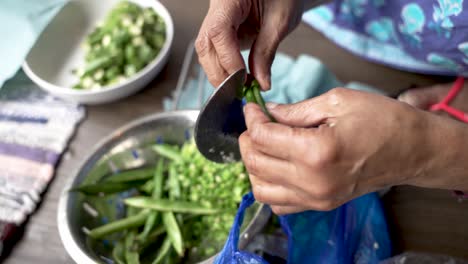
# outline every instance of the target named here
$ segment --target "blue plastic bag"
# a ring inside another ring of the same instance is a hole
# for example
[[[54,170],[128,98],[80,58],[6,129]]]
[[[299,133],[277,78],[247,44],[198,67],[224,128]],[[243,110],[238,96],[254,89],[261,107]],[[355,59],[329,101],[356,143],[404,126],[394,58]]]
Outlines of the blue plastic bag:
[[[391,256],[391,245],[387,225],[379,198],[377,194],[371,193],[360,197],[347,203],[336,209],[328,212],[308,211],[290,215],[280,216],[280,223],[288,238],[288,257],[287,262],[291,264],[314,263],[340,264],[347,263],[369,264],[376,263]],[[236,216],[225,246],[213,263],[218,264],[254,264],[259,263],[263,264],[269,263],[260,257],[248,252],[239,251],[238,246],[239,235],[245,211],[255,200],[253,194],[250,193],[244,196]]]

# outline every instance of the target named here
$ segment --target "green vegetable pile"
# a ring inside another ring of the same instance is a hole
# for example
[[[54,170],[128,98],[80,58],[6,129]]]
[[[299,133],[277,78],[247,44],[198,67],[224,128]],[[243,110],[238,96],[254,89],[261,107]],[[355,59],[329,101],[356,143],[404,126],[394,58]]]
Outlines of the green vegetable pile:
[[[133,3],[126,1],[121,1],[111,11],[101,25],[97,26],[88,36],[83,44],[85,52],[85,65],[73,71],[79,77],[79,82],[73,87],[76,89],[98,89],[105,86],[122,82],[144,68],[147,65],[158,55],[165,41],[166,30],[164,21],[155,12],[152,8],[143,8]]]
[[[221,249],[227,237],[243,194],[248,193],[250,186],[243,163],[219,164],[207,160],[199,153],[194,142],[190,141],[180,146],[158,144],[151,147],[160,156],[155,167],[146,167],[124,171],[105,178],[96,183],[87,183],[72,190],[84,193],[87,199],[98,199],[128,190],[137,190],[136,194],[124,200],[126,215],[122,218],[89,230],[88,235],[95,242],[107,240],[114,241],[112,257],[115,263],[183,263],[200,261],[213,255]]]

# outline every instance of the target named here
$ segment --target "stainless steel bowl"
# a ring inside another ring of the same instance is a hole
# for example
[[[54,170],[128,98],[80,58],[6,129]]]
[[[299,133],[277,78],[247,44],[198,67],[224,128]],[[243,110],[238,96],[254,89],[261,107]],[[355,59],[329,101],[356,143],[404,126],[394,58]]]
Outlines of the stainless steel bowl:
[[[123,170],[153,164],[156,158],[154,152],[146,148],[160,139],[168,143],[181,144],[192,136],[193,128],[199,112],[194,110],[161,113],[148,116],[130,123],[118,129],[99,144],[95,148],[66,185],[60,198],[58,212],[58,225],[60,237],[65,248],[76,263],[106,263],[102,257],[88,242],[83,228],[94,228],[98,223],[83,202],[85,197],[78,193],[67,191],[83,182],[98,179],[118,169]],[[270,208],[261,204],[255,211],[251,220],[242,233],[239,243],[241,249],[245,247],[253,236],[261,231],[271,215]]]

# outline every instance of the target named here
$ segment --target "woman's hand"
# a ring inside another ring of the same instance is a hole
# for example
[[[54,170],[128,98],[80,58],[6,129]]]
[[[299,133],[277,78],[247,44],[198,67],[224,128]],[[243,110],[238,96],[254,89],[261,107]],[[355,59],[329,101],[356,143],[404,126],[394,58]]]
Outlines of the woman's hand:
[[[453,85],[453,83],[449,83],[447,84],[443,84],[435,85],[430,87],[418,88],[414,88],[407,91],[401,94],[398,98],[399,101],[405,102],[413,106],[424,110],[428,110],[431,105],[438,103],[444,99]],[[468,114],[468,83],[465,82],[464,86],[459,93],[450,104],[452,106]]]
[[[303,0],[211,0],[208,13],[205,18],[196,41],[196,48],[200,62],[205,71],[210,82],[216,87],[227,77],[234,72],[245,67],[240,51],[241,40],[251,47],[249,61],[250,71],[259,82],[263,89],[270,89],[270,70],[276,51],[281,40],[299,24],[303,10]]]
[[[274,212],[278,214],[292,213],[311,209],[318,210],[330,210],[358,196],[389,186],[404,184],[441,188],[468,187],[468,177],[455,173],[448,173],[450,166],[457,166],[460,170],[467,161],[457,158],[442,147],[451,144],[460,148],[466,144],[465,130],[458,122],[421,111],[392,99],[383,96],[341,88],[337,88],[321,96],[291,105],[270,106],[269,111],[279,123],[271,123],[256,104],[248,104],[245,108],[246,121],[248,129],[240,138],[240,144],[243,160],[249,172],[254,194],[257,200],[271,205]]]

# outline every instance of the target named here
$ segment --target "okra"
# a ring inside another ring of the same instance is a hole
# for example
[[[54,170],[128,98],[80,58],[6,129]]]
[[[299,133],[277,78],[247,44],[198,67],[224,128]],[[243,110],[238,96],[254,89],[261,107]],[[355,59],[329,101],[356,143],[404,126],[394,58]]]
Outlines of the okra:
[[[125,170],[125,171],[115,174],[105,179],[104,182],[127,182],[138,181],[147,180],[152,178],[154,174],[154,169],[152,168],[139,168],[137,169]]]
[[[179,163],[183,162],[183,158],[182,157],[178,151],[173,148],[175,147],[165,144],[158,144],[153,146],[153,150],[158,154],[174,162]]]
[[[117,76],[122,76],[131,77],[142,69],[154,59],[160,51],[166,39],[165,23],[156,13],[152,8],[143,8],[136,4],[125,2],[121,2],[110,12],[103,22],[94,29],[87,37],[83,44],[83,48],[85,52],[85,63],[81,70],[75,72],[80,80],[73,88],[78,89],[85,89],[98,88],[117,83],[120,83],[123,79]],[[94,82],[83,79],[88,76],[93,76]]]
[[[152,198],[157,199],[161,198],[162,194],[163,175],[164,169],[164,159],[160,158],[156,166],[156,168],[154,172],[154,179],[153,177],[154,186],[152,196]],[[155,225],[158,217],[158,212],[151,212],[151,213],[147,219],[144,228],[143,232],[140,234],[139,239],[144,240],[148,235]]]
[[[167,233],[172,245],[179,256],[183,256],[183,251],[184,249],[182,235],[176,219],[173,213],[171,212],[164,212],[162,215],[163,222]]]
[[[251,103],[255,103],[259,105],[262,110],[272,122],[276,122],[266,107],[266,105],[260,91],[260,86],[257,80],[253,79],[249,84],[246,84],[243,89],[243,93],[245,98],[247,102]]]
[[[125,255],[126,263],[129,264],[138,264],[140,263],[139,258],[139,254],[136,250],[135,245],[135,241],[136,231],[132,230],[128,232],[126,237],[125,238]]]
[[[253,95],[257,104],[261,107],[262,110],[267,116],[270,120],[270,121],[275,122],[275,120],[271,115],[266,107],[265,103],[262,96],[260,92],[260,86],[257,80],[254,80],[252,83],[252,89]]]
[[[170,199],[175,200],[179,199],[181,195],[181,193],[179,181],[177,178],[178,175],[177,174],[176,167],[173,165],[172,164],[169,168],[169,187],[170,187],[169,191],[169,195]]]
[[[158,264],[162,263],[162,261],[168,254],[170,250],[171,246],[171,241],[169,237],[167,236],[164,240],[162,244],[155,259],[152,263],[153,264]]]
[[[144,224],[150,212],[151,211],[145,210],[136,215],[117,220],[108,224],[93,229],[88,233],[89,237],[96,239],[100,239],[108,235],[113,233],[118,232],[129,229],[138,227]]]
[[[119,241],[117,241],[112,251],[112,257],[116,264],[124,264],[126,263],[124,257],[124,246],[123,242]]]
[[[143,197],[133,197],[125,199],[125,204],[134,207],[159,211],[164,212],[184,213],[199,214],[205,215],[206,214],[215,214],[221,212],[222,210],[205,206],[195,203],[183,201],[175,201],[164,199],[154,199],[147,197]]]
[[[93,184],[89,184],[81,185],[77,187],[70,190],[71,192],[77,191],[87,195],[94,195],[107,194],[105,195],[117,193],[134,188],[140,186],[144,181],[138,180],[140,181],[122,182],[104,182]]]

